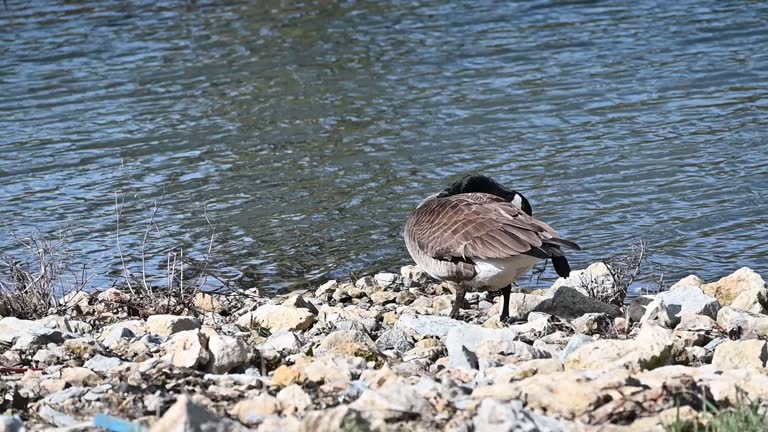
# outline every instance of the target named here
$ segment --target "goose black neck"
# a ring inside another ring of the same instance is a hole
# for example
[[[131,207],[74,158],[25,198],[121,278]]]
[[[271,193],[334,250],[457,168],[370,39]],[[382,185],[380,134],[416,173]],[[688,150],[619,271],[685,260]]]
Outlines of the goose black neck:
[[[532,209],[530,204],[526,198],[521,194],[500,184],[493,179],[483,175],[468,175],[453,183],[440,194],[441,197],[450,196],[465,193],[487,193],[501,198],[511,202],[515,202],[515,198],[519,196],[519,203],[522,210],[529,215],[532,215]]]

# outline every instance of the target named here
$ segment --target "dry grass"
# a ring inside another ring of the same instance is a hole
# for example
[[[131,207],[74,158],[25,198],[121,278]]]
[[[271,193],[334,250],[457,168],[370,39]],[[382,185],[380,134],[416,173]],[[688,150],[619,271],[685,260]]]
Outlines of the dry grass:
[[[55,239],[15,238],[20,247],[18,253],[12,254],[0,252],[0,315],[16,317],[22,319],[39,319],[64,307],[56,300],[69,292],[82,290],[88,281],[84,268],[78,274],[72,271],[64,245],[68,234],[68,230]]]

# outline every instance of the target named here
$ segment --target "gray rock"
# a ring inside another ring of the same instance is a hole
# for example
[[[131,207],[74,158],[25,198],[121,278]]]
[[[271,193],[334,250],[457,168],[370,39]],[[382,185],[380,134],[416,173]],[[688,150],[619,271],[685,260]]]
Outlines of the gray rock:
[[[630,323],[634,323],[639,322],[642,317],[645,313],[647,305],[651,303],[655,298],[655,296],[649,295],[642,295],[633,299],[627,307],[627,318]]]
[[[447,335],[450,329],[460,327],[464,324],[463,323],[445,316],[423,315],[401,315],[394,327],[404,331],[409,334],[417,336],[428,336],[443,337]]]
[[[98,354],[92,358],[85,362],[84,367],[101,374],[108,374],[112,370],[119,366],[124,362],[120,359],[115,357],[108,357]]]
[[[658,297],[646,306],[646,310],[640,321],[641,325],[650,322],[654,322],[659,325],[666,328],[674,328],[679,321],[679,317],[675,315],[672,309],[668,307],[661,297]]]
[[[146,329],[148,333],[154,334],[167,337],[182,331],[192,330],[200,328],[200,322],[195,318],[187,316],[165,315],[162,314],[149,316],[146,323]]]
[[[219,416],[209,411],[204,407],[194,403],[186,396],[181,396],[173,406],[171,406],[159,420],[153,424],[149,432],[166,432],[168,431],[191,430],[203,432],[241,432],[249,430],[237,422]],[[189,430],[186,425],[189,425]]]
[[[768,336],[768,316],[761,314],[736,309],[729,306],[725,306],[719,310],[717,317],[717,322],[727,334],[733,337],[751,336],[764,338]]]
[[[300,352],[304,342],[296,333],[287,331],[279,331],[269,336],[266,342],[260,347],[265,350],[273,350],[284,355],[291,355]]]
[[[76,399],[80,397],[88,391],[88,390],[82,387],[71,387],[54,393],[53,393],[43,398],[42,402],[49,405],[53,405],[60,404],[72,399]]]
[[[242,341],[234,337],[228,336],[216,335],[209,336],[207,348],[210,355],[210,359],[207,365],[209,371],[215,374],[225,373],[246,363],[248,359],[248,349]]]
[[[18,416],[14,415],[0,415],[0,432],[24,432],[26,430],[22,421]]]
[[[626,290],[623,290],[620,284],[616,284],[608,266],[605,263],[599,262],[592,264],[585,269],[571,271],[568,278],[560,278],[552,285],[551,290],[555,291],[564,286],[571,287],[586,296],[597,300],[600,302],[620,307],[626,295]],[[603,312],[591,310],[585,312]]]
[[[434,410],[431,404],[412,386],[390,385],[381,388],[375,391],[371,390],[364,390],[358,399],[349,405],[354,409],[367,413],[374,418],[387,421],[394,421],[412,418],[431,418],[434,414]]]
[[[60,330],[64,332],[71,332],[73,331],[67,318],[62,316],[56,315],[51,315],[37,320],[36,322],[47,328],[55,329]]]
[[[379,350],[384,351],[392,349],[400,353],[402,353],[414,348],[414,341],[406,332],[399,328],[393,328],[387,331],[386,331],[377,339],[375,343]]]
[[[468,360],[466,355],[464,349],[474,352],[485,342],[490,341],[498,342],[507,341],[511,342],[515,341],[517,334],[507,329],[491,329],[469,324],[461,324],[463,325],[451,327],[448,331],[446,341],[449,359],[449,367],[473,368],[471,364]]]
[[[570,355],[581,347],[588,344],[592,343],[596,340],[593,337],[581,334],[577,334],[572,337],[567,344],[559,356],[560,363],[565,363],[567,359]]]
[[[613,319],[609,315],[602,313],[588,313],[572,321],[572,325],[577,333],[589,335],[596,334],[603,334],[613,325]]]
[[[523,408],[521,401],[504,402],[493,399],[484,399],[480,405],[476,414],[472,421],[475,432],[557,432],[565,432],[569,430],[565,425],[555,419],[538,414]]]
[[[716,320],[720,305],[717,299],[706,294],[699,287],[690,286],[688,287],[680,287],[674,290],[659,293],[656,298],[664,302],[671,312],[679,318],[683,313],[690,313],[708,316]]]
[[[473,352],[469,350],[466,346],[461,346],[461,351],[457,353],[455,351],[449,358],[451,367],[461,367],[471,369],[480,369],[480,364],[478,356]]]
[[[351,330],[363,332],[370,333],[369,329],[363,322],[354,320],[345,319],[339,321],[335,323],[335,328],[338,330]]]
[[[400,280],[401,276],[394,273],[383,272],[375,275],[374,278],[378,285],[382,288],[386,289],[394,287]]]
[[[604,313],[614,317],[619,316],[621,312],[619,307],[611,304],[607,304],[586,295],[576,289],[566,286],[560,286],[554,294],[552,298],[545,300],[536,307],[536,311],[543,312],[560,317],[567,318],[576,318],[588,313]]]
[[[50,423],[60,427],[71,427],[77,425],[79,422],[73,417],[64,413],[54,409],[47,405],[41,405],[38,411],[38,415],[43,419]]]
[[[111,349],[115,347],[122,341],[128,341],[137,336],[135,334],[128,326],[113,325],[103,334],[103,338],[100,338],[102,345],[106,347]]]
[[[13,344],[19,338],[23,336],[30,336],[26,341],[37,340],[46,340],[50,343],[60,344],[66,339],[70,339],[79,337],[79,335],[66,331],[50,328],[36,321],[22,320],[12,317],[0,318],[0,342],[7,344]]]
[[[323,432],[346,431],[368,431],[372,430],[371,422],[358,410],[351,408],[350,405],[342,405],[329,409],[308,412],[305,416],[300,430],[304,431]]]
[[[82,335],[89,334],[93,332],[93,326],[83,321],[75,320],[70,320],[69,323],[72,332],[77,333]]]

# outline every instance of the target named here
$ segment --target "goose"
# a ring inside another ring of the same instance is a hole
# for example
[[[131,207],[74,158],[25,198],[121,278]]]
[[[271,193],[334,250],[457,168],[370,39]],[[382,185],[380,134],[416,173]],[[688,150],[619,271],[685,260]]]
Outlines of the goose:
[[[409,216],[404,229],[406,247],[414,262],[436,280],[455,282],[455,297],[449,317],[457,319],[467,288],[487,290],[501,290],[504,298],[500,320],[505,323],[509,318],[509,303],[512,283],[528,271],[541,259],[550,258],[559,277],[568,277],[571,269],[561,248],[581,249],[576,243],[560,238],[557,232],[545,223],[533,217],[530,202],[521,194],[484,175],[468,175],[454,182],[447,188],[424,199]]]

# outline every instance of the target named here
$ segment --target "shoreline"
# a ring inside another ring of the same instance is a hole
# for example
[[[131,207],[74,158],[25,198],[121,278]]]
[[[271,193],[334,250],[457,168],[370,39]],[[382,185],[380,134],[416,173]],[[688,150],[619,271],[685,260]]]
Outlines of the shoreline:
[[[624,305],[625,292],[604,263],[595,263],[546,289],[512,293],[509,306],[514,323],[498,322],[502,297],[484,292],[468,292],[459,320],[447,318],[453,297],[448,284],[433,282],[415,266],[404,266],[399,273],[379,273],[350,282],[329,281],[318,288],[265,298],[253,291],[235,295],[198,292],[187,302],[173,304],[182,315],[137,313],[131,294],[113,288],[97,293],[75,292],[64,297],[62,313],[37,320],[0,319],[1,364],[5,430],[96,430],[95,425],[157,431],[174,429],[185,421],[208,425],[206,430],[319,431],[356,430],[442,430],[456,432],[514,430],[581,431],[663,431],[675,422],[705,424],[710,419],[705,407],[727,410],[749,401],[763,403],[768,397],[768,290],[762,277],[746,267],[709,284],[694,276],[686,277],[666,291],[653,295],[641,295]]]

